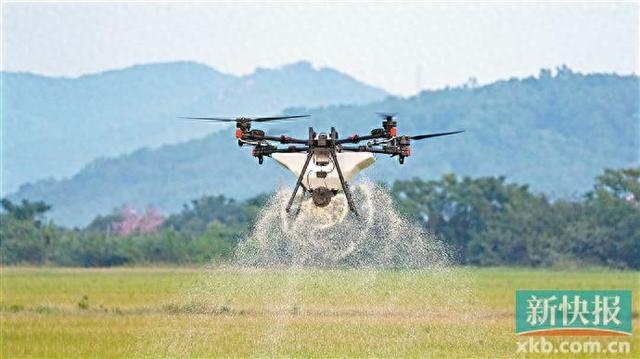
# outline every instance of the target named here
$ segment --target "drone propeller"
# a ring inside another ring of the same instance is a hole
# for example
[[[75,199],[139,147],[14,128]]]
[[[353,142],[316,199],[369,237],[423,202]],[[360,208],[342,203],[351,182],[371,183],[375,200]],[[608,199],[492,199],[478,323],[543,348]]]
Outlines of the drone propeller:
[[[376,114],[385,120],[393,120],[397,114],[398,113],[390,113],[380,112],[376,112]]]
[[[203,117],[179,117],[182,119],[187,119],[207,121],[216,122],[264,122],[280,120],[286,120],[300,118],[310,117],[310,115],[295,115],[291,116],[280,116],[266,117],[248,118],[244,117],[232,118]]]
[[[463,130],[458,130],[460,131],[455,131],[439,133],[427,134],[411,136],[408,137],[412,140],[420,140],[428,138],[443,136],[456,134],[464,132]]]

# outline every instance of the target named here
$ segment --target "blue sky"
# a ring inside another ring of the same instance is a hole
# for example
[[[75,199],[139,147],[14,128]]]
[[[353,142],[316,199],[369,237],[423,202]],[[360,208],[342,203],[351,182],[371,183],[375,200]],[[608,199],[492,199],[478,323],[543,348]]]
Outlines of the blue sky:
[[[509,77],[536,74],[541,67],[551,68],[563,64],[582,72],[638,73],[639,29],[638,3],[598,4],[573,3],[516,5],[512,3],[475,4],[415,3],[342,4],[264,3],[148,3],[144,2],[92,3],[4,3],[2,7],[2,70],[25,71],[57,76],[74,76],[142,63],[182,60],[194,60],[232,74],[248,74],[258,67],[275,67],[301,60],[308,60],[318,67],[328,66],[344,72],[362,81],[401,95],[411,95],[424,88],[436,88],[463,83],[474,76],[481,84]]]

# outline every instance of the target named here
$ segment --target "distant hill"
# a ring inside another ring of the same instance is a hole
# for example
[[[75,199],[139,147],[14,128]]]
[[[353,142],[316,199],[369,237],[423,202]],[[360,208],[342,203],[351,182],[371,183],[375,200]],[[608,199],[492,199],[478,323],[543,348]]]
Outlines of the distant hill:
[[[289,106],[304,106],[313,107],[334,104],[362,104],[381,100],[388,95],[384,91],[361,83],[346,75],[331,69],[314,69],[308,62],[301,62],[274,69],[259,69],[250,75],[239,77],[221,73],[207,66],[188,62],[143,65],[73,78],[54,78],[26,73],[3,73],[2,117],[3,149],[2,163],[3,177],[2,189],[5,194],[17,190],[19,185],[50,177],[59,178],[68,177],[78,172],[86,164],[99,157],[114,157],[146,146],[153,147],[202,137],[221,128],[215,125],[179,121],[175,117],[194,115],[269,115],[278,113]]]
[[[433,178],[450,171],[463,175],[505,175],[510,180],[530,184],[535,191],[543,191],[554,196],[570,196],[582,193],[590,188],[593,178],[604,169],[638,165],[640,120],[639,98],[640,82],[638,76],[621,76],[609,74],[579,74],[563,67],[555,74],[543,69],[538,77],[501,81],[482,87],[461,87],[425,92],[407,99],[389,97],[382,101],[366,105],[334,106],[310,109],[292,109],[288,112],[306,112],[314,114],[312,120],[290,124],[291,134],[304,134],[308,124],[326,130],[334,124],[343,137],[358,130],[363,131],[379,126],[380,121],[373,113],[379,111],[398,112],[399,132],[412,134],[465,128],[464,134],[414,143],[411,157],[401,166],[393,159],[378,156],[378,163],[366,171],[372,179],[389,180],[414,177]],[[269,160],[260,168],[245,148],[238,148],[230,132],[225,131],[202,138],[153,150],[143,149],[124,156],[94,161],[70,179],[61,181],[44,181],[22,187],[12,198],[42,199],[53,205],[53,217],[58,223],[78,225],[85,224],[98,213],[105,213],[124,203],[140,206],[155,204],[164,212],[176,211],[184,203],[203,194],[222,194],[237,198],[243,198],[274,189],[279,183],[293,183],[294,177]]]

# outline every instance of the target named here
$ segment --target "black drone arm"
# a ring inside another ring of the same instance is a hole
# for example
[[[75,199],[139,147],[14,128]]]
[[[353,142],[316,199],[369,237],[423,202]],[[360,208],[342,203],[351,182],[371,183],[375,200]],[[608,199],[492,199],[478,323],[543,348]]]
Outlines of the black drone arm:
[[[282,144],[300,144],[307,145],[309,141],[306,139],[298,139],[283,135],[279,136],[265,136],[261,139],[268,141],[278,142]]]
[[[377,148],[368,146],[341,146],[341,151],[346,152],[366,152],[384,154],[395,155],[400,154],[398,148],[393,146],[385,146],[381,148]]]
[[[309,148],[308,146],[297,147],[299,146],[290,146],[286,148],[277,148],[271,153],[293,153],[306,152],[310,149]]]
[[[361,141],[366,141],[375,139],[386,138],[385,134],[370,135],[360,136],[356,134],[351,136],[347,138],[335,140],[336,144],[357,143]]]
[[[275,146],[267,144],[259,144],[255,146],[251,154],[255,157],[265,156],[269,156],[274,153],[292,153],[307,152],[310,147],[304,146],[289,146],[285,148],[278,148]]]

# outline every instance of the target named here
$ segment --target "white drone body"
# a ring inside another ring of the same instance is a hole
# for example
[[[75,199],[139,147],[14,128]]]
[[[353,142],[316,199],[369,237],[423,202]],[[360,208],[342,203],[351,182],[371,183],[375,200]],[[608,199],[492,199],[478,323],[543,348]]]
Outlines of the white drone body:
[[[315,154],[312,160],[307,167],[301,184],[306,190],[311,192],[316,189],[321,188],[327,188],[335,191],[342,190],[342,185],[333,162],[326,165],[317,165],[323,161],[317,161]],[[337,153],[336,156],[345,181],[349,182],[360,172],[370,166],[375,162],[375,158],[372,153],[364,152],[349,152],[347,153]],[[284,167],[293,173],[296,177],[300,177],[305,162],[307,157],[307,153],[274,153],[271,157]]]

